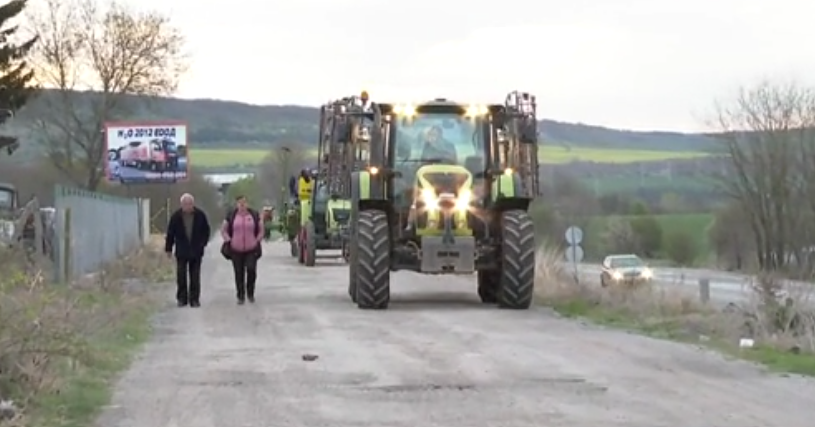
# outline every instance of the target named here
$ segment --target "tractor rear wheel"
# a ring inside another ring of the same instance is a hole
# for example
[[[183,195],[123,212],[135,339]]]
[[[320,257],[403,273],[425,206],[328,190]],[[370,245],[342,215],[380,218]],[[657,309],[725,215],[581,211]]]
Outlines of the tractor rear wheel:
[[[297,241],[298,255],[298,261],[301,265],[305,263],[305,240],[304,236],[305,228],[302,226],[296,237]]]
[[[348,251],[348,257],[347,262],[349,265],[349,281],[348,292],[352,302],[357,303],[357,293],[358,279],[357,275],[358,269],[358,260],[359,258],[358,253],[359,251],[356,236],[352,234],[345,244]]]
[[[309,221],[305,226],[304,237],[304,265],[308,267],[313,267],[316,262],[316,240],[315,227],[313,222]]]
[[[483,304],[494,304],[498,302],[497,297],[497,292],[500,279],[500,271],[478,271],[477,274],[478,294]]]
[[[499,307],[510,309],[528,309],[531,305],[534,295],[535,265],[535,243],[533,223],[527,212],[519,210],[512,210],[502,213],[502,240],[501,271],[498,289],[497,298]]]
[[[389,306],[390,294],[390,233],[388,217],[384,212],[378,210],[360,211],[357,226],[355,247],[352,251],[352,269],[356,268],[357,275],[356,294],[356,301],[359,309],[385,309]]]

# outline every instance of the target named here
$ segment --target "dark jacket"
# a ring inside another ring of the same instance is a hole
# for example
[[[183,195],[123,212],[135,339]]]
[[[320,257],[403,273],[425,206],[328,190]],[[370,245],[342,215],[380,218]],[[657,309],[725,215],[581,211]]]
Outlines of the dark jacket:
[[[182,217],[182,211],[179,209],[173,213],[169,221],[165,241],[165,252],[171,252],[175,247],[175,257],[183,259],[191,259],[203,257],[205,249],[209,241],[212,234],[209,222],[205,214],[202,210],[195,207],[192,234],[192,238],[188,240],[186,233]]]

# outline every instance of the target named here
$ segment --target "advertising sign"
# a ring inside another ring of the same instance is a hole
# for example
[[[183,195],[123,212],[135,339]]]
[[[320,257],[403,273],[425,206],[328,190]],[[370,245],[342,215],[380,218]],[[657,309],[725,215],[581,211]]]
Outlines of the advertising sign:
[[[187,180],[189,173],[187,127],[186,122],[160,121],[146,121],[142,122],[119,122],[107,123],[104,129],[107,155],[106,170],[106,177],[110,181],[126,184],[155,183],[170,183]]]

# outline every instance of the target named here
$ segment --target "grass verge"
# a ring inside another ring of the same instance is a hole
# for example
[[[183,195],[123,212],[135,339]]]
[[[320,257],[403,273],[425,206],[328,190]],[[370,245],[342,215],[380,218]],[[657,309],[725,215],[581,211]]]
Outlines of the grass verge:
[[[748,285],[749,297],[743,303],[724,306],[701,304],[695,296],[682,291],[685,286],[600,287],[594,278],[582,278],[578,283],[563,270],[561,253],[545,248],[538,255],[536,292],[539,302],[552,308],[565,317],[584,319],[594,323],[641,333],[653,337],[703,345],[731,356],[759,363],[774,371],[815,376],[815,311],[809,294],[792,295],[783,289],[783,281],[770,277],[763,277]]]
[[[39,426],[84,427],[90,425],[105,405],[109,403],[115,379],[129,364],[139,348],[150,336],[150,318],[159,304],[157,283],[166,281],[170,268],[160,249],[150,246],[105,268],[102,272],[67,286],[48,283],[39,275],[24,275],[14,268],[15,263],[1,262],[4,278],[0,284],[0,397],[11,409],[1,416],[0,426]],[[15,254],[3,254],[6,260]]]

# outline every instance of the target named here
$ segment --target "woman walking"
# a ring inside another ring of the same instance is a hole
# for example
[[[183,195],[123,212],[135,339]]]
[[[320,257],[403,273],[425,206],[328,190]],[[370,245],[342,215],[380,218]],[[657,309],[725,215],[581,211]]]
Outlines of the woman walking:
[[[236,292],[238,304],[243,305],[247,299],[252,304],[255,300],[255,288],[257,277],[257,262],[262,253],[261,244],[264,230],[259,214],[248,206],[245,196],[237,196],[235,209],[228,215],[221,228],[222,237],[229,245],[229,254],[234,268]]]

